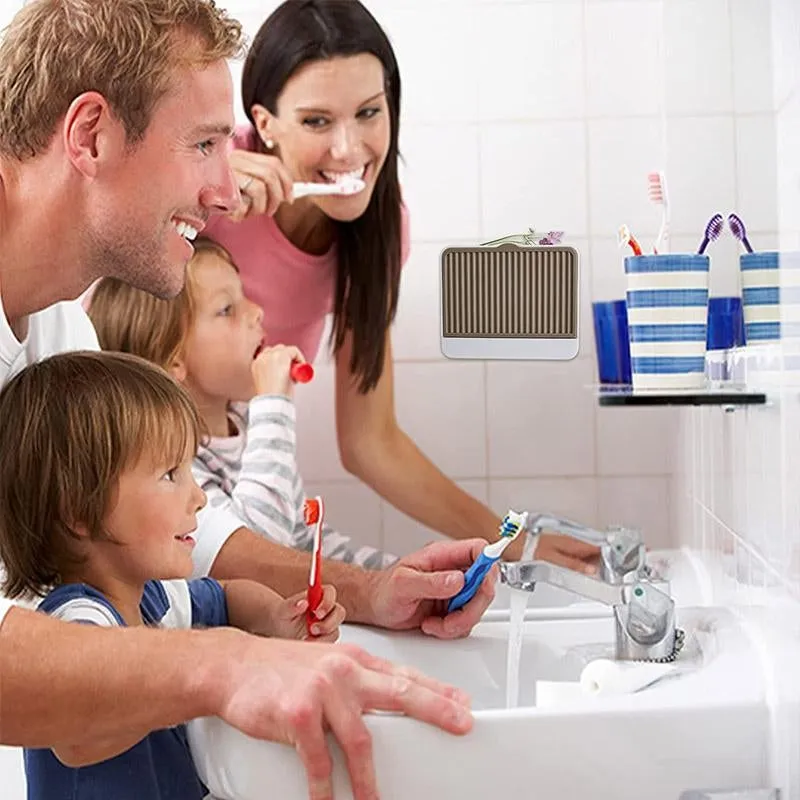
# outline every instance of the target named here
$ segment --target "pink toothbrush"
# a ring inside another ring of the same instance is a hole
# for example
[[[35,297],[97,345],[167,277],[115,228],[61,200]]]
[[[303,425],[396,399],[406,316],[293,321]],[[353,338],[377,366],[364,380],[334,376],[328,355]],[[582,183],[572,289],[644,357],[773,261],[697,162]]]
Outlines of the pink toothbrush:
[[[661,226],[654,247],[654,253],[669,253],[669,234],[670,224],[669,203],[666,176],[664,172],[652,172],[648,174],[648,194],[651,201],[662,207],[662,219]]]

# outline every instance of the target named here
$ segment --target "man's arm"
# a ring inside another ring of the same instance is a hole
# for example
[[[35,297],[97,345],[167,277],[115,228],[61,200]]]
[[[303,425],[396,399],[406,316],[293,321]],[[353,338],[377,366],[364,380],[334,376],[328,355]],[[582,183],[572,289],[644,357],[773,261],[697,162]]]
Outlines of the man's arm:
[[[461,691],[369,655],[357,647],[260,638],[227,628],[202,631],[155,630],[147,628],[102,628],[61,622],[36,612],[13,608],[0,628],[0,744],[42,747],[72,745],[170,726],[196,717],[215,715],[250,736],[293,745],[304,765],[315,796],[330,797],[332,761],[325,738],[326,726],[340,743],[346,759],[356,800],[378,796],[369,733],[362,716],[368,709],[398,711],[436,725],[451,733],[464,734],[472,727],[467,698]]]
[[[192,669],[192,662],[201,666],[213,641],[202,638],[200,632],[141,629],[110,629],[60,622],[40,613],[13,607],[0,628],[0,743],[30,747],[57,747],[131,735],[178,724],[188,719],[214,713],[214,697],[206,688],[207,676],[201,668]]]
[[[307,589],[311,558],[311,554],[280,545],[242,526],[228,538],[216,557],[211,567],[210,576],[218,580],[247,579],[266,585],[285,597]],[[324,558],[322,572],[324,582],[334,585],[337,590],[337,600],[345,608],[348,621],[366,624],[381,624],[374,614],[375,582],[380,573],[366,570],[358,566]]]

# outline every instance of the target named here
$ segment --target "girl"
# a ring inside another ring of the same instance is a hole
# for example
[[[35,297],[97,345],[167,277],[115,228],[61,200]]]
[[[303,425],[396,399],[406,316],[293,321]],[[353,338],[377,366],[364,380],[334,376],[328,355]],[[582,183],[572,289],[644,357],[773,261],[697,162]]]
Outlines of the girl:
[[[188,264],[186,286],[173,300],[160,300],[113,278],[100,281],[93,294],[89,311],[103,349],[131,352],[164,367],[187,389],[199,409],[207,435],[203,437],[192,466],[195,478],[207,495],[211,505],[236,516],[238,523],[289,547],[308,551],[313,543],[311,529],[304,524],[303,507],[306,496],[295,458],[295,411],[290,370],[292,362],[304,360],[297,347],[263,347],[263,311],[244,295],[239,274],[228,253],[220,246],[202,238],[195,241],[195,254]],[[323,538],[323,556],[379,570],[396,561],[394,557],[367,546],[358,546],[326,525]],[[199,541],[214,541],[213,520],[200,516]]]

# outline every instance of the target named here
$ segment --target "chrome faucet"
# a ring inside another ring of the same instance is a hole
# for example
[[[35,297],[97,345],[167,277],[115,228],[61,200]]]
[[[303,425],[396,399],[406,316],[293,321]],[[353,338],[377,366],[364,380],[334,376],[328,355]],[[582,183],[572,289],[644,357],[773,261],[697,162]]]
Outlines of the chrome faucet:
[[[646,549],[639,530],[617,526],[611,526],[605,531],[600,531],[570,520],[546,513],[529,513],[527,528],[532,535],[538,535],[545,531],[551,531],[574,538],[599,547],[600,553],[599,578],[607,583],[617,585],[637,579],[653,581],[655,577],[646,562]],[[662,586],[668,592],[670,588]]]
[[[682,647],[684,635],[675,625],[675,604],[671,597],[652,583],[638,580],[622,584],[613,584],[543,561],[520,561],[499,563],[501,581],[513,589],[532,592],[539,582],[562,588],[612,607],[615,619],[616,659],[665,662],[673,660]]]

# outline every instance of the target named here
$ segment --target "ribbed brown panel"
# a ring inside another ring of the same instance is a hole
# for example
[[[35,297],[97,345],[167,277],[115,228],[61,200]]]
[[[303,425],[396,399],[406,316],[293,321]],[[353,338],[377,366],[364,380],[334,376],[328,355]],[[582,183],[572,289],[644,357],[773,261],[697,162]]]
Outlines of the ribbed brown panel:
[[[571,248],[546,247],[525,249],[469,248],[448,248],[441,256],[443,333],[444,337],[541,338],[573,338],[577,337],[578,285],[577,253]]]

